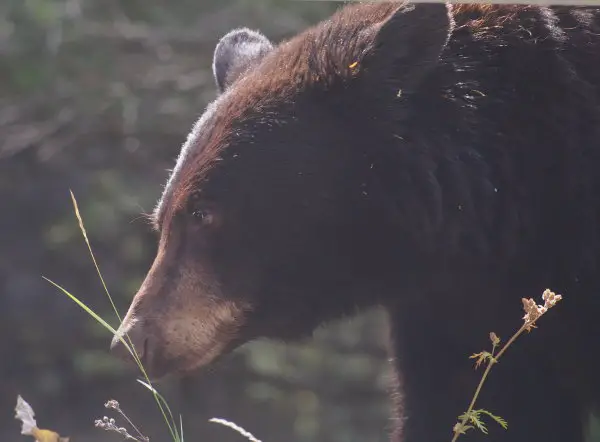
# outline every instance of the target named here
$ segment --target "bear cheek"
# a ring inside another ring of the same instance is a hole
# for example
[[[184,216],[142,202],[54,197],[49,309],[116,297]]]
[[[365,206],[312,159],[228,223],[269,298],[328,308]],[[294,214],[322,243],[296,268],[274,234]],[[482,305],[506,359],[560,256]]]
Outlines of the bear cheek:
[[[210,362],[224,351],[232,341],[238,337],[238,329],[244,325],[249,305],[241,302],[225,299],[213,277],[207,273],[201,272],[195,264],[183,270],[174,291],[167,296],[162,314],[158,313],[156,328],[157,328],[160,351],[166,361],[177,361],[181,365],[178,369],[190,369]]]
[[[147,370],[153,377],[158,378],[170,373],[187,371],[210,362],[220,355],[237,336],[237,331],[244,323],[244,313],[248,308],[241,303],[224,299],[212,272],[207,272],[199,262],[183,252],[177,262],[168,262],[175,255],[161,250],[140,290],[134,299],[119,331],[120,334],[127,333],[132,340]],[[112,348],[121,358],[130,359],[127,353],[117,341],[113,340]],[[169,267],[172,273],[169,278]]]
[[[244,323],[244,308],[231,301],[209,298],[190,303],[180,304],[182,310],[176,311],[170,311],[160,332],[161,350],[163,362],[175,371],[188,371],[207,364],[211,362],[222,354],[238,336],[238,330]]]

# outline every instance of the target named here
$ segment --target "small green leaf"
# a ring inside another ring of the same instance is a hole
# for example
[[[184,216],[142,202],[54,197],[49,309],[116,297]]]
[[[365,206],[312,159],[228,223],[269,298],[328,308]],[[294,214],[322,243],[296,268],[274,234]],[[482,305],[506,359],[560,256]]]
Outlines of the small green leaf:
[[[474,354],[470,356],[470,359],[477,359],[475,364],[477,369],[484,361],[488,360],[496,362],[493,356],[490,352],[484,351],[483,352],[477,353]]]
[[[480,418],[478,410],[474,410],[471,412],[470,419],[472,423],[481,431],[485,434],[488,434],[487,428],[485,424]]]
[[[506,421],[502,417],[498,416],[497,416],[486,410],[482,409],[481,409],[477,412],[488,415],[490,417],[505,429],[507,429],[508,425]]]

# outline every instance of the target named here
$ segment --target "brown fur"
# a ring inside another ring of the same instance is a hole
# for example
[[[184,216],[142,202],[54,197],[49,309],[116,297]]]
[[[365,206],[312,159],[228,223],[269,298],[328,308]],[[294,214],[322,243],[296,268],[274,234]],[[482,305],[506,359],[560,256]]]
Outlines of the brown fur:
[[[178,236],[173,234],[169,249],[165,248],[165,238],[160,242],[157,256],[123,322],[134,329],[139,321],[163,325],[160,330],[151,331],[160,335],[163,344],[161,354],[154,354],[155,361],[148,360],[147,349],[133,336],[133,341],[139,356],[145,364],[153,364],[153,376],[158,376],[167,371],[186,372],[211,362],[223,352],[234,339],[243,323],[245,304],[224,300],[219,285],[209,283],[216,280],[207,273],[199,273],[199,267],[174,267],[167,262],[174,259],[173,254],[182,253],[183,245],[178,243]],[[204,293],[203,297],[188,296],[197,291]],[[170,361],[166,366],[155,363],[161,360]],[[168,300],[164,298],[165,290],[169,292]],[[193,349],[201,349],[200,353]],[[154,313],[148,315],[148,310]]]
[[[600,359],[590,348],[597,346],[600,279],[599,192],[600,140],[600,69],[595,57],[600,51],[600,10],[587,8],[481,5],[454,5],[445,7],[391,3],[347,6],[328,20],[276,47],[258,63],[226,79],[232,83],[206,111],[189,136],[154,215],[161,238],[158,255],[122,326],[144,350],[145,359],[156,375],[202,366],[239,344],[261,336],[295,340],[323,322],[380,302],[389,310],[392,328],[391,351],[397,378],[393,440],[445,441],[476,380],[466,356],[482,349],[491,330],[505,339],[519,323],[521,297],[535,297],[547,286],[566,295],[564,304],[545,318],[544,325],[512,350],[510,363],[499,364],[482,397],[482,405],[508,418],[512,442],[582,440],[581,415],[600,398]],[[497,430],[489,438],[503,438]]]
[[[360,73],[362,57],[371,49],[372,35],[385,19],[398,9],[407,7],[410,3],[406,1],[402,3],[385,3],[368,5],[358,4],[348,6],[335,13],[327,23],[315,26],[286,42],[282,42],[274,52],[266,57],[257,69],[240,79],[235,97],[224,101],[221,112],[207,137],[210,141],[199,149],[195,158],[191,158],[182,174],[183,178],[169,205],[170,210],[180,210],[219,157],[230,135],[227,130],[234,122],[238,123],[244,120],[245,116],[261,110],[268,110],[273,103],[289,100],[296,92],[313,88],[326,88],[333,83],[342,82]],[[452,15],[458,25],[470,28],[472,32],[480,37],[518,19],[519,15],[529,11],[537,12],[534,6],[513,5],[459,4],[452,7]],[[159,210],[156,215],[156,227],[160,224],[162,214]],[[331,48],[333,41],[341,46]]]
[[[341,10],[331,18],[326,26],[316,26],[307,30],[300,35],[279,45],[276,51],[268,55],[257,69],[240,79],[235,97],[224,101],[221,113],[211,130],[210,139],[187,164],[177,193],[173,195],[170,205],[174,210],[180,209],[202,180],[229,141],[227,130],[233,122],[239,123],[244,120],[247,114],[263,110],[268,111],[272,104],[287,100],[300,90],[315,88],[326,88],[332,83],[342,81],[358,74],[362,57],[370,48],[372,41],[370,37],[378,25],[393,12],[404,7],[402,3],[373,5],[367,9],[362,5],[352,5]],[[331,49],[332,41],[336,42],[341,46]],[[156,219],[162,218],[160,212]],[[361,31],[348,33],[357,29]]]

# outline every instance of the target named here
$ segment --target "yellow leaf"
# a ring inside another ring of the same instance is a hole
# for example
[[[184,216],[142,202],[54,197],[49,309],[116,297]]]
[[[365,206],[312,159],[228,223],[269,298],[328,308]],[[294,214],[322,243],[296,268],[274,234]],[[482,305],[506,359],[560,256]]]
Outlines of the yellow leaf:
[[[17,404],[15,408],[16,413],[15,418],[22,422],[21,434],[33,436],[37,442],[69,442],[69,437],[62,437],[57,433],[53,431],[44,429],[38,429],[33,408],[19,395],[17,398]]]
[[[34,428],[32,431],[32,435],[36,440],[38,442],[62,442],[64,439],[60,437],[58,433],[49,430]]]

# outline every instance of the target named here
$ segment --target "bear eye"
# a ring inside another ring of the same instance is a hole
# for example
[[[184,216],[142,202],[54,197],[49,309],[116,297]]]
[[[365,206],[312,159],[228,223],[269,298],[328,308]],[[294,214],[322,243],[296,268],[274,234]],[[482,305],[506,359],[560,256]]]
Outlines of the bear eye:
[[[188,203],[188,212],[192,217],[195,221],[203,225],[213,224],[215,220],[215,214],[210,205],[205,202],[200,196],[199,192],[195,192],[197,193],[192,194]]]
[[[214,219],[214,217],[212,213],[208,210],[203,208],[199,208],[192,211],[192,215],[196,220],[204,225],[207,225],[212,223]]]

